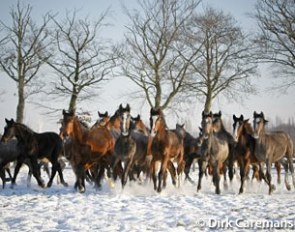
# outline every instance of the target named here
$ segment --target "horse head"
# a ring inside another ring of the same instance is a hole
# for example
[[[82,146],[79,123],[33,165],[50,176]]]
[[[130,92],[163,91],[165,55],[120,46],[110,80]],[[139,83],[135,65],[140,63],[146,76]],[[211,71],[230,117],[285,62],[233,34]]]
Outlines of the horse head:
[[[74,121],[75,117],[74,113],[70,111],[68,112],[64,110],[62,111],[63,115],[63,118],[61,122],[60,135],[63,139],[64,138],[68,136],[71,136],[74,132]]]
[[[211,134],[212,133],[214,128],[213,127],[213,115],[211,111],[209,113],[205,113],[203,110],[202,115],[202,120],[201,124],[203,135],[206,138],[208,138],[209,134]]]
[[[110,118],[108,114],[108,111],[104,112],[106,113],[100,113],[98,110],[98,114],[99,118],[95,124],[95,126],[101,127],[102,126],[106,126],[107,124],[110,120]]]
[[[269,121],[265,119],[264,114],[261,110],[261,113],[259,114],[255,112],[257,111],[254,111],[253,115],[254,119],[253,122],[254,136],[255,138],[259,138],[259,135],[264,132],[265,128],[265,126],[268,122]]]
[[[166,124],[163,113],[161,109],[151,108],[150,113],[150,122],[151,136],[153,137],[160,131],[162,131],[166,129]]]
[[[234,113],[233,115],[233,122],[234,120],[233,127],[233,135],[235,140],[237,141],[238,137],[237,139],[238,136],[237,135],[237,130],[240,125],[241,125],[244,120],[244,117],[241,113],[240,117],[237,117]]]
[[[15,123],[13,119],[10,120],[6,119],[5,118],[6,124],[6,126],[4,128],[4,133],[2,137],[1,138],[1,142],[5,142],[5,143],[11,139],[15,136],[16,136],[16,134]]]
[[[118,110],[120,117],[121,121],[120,126],[121,132],[123,136],[128,136],[130,131],[130,124],[131,122],[130,107],[128,103],[124,108],[121,103]]]

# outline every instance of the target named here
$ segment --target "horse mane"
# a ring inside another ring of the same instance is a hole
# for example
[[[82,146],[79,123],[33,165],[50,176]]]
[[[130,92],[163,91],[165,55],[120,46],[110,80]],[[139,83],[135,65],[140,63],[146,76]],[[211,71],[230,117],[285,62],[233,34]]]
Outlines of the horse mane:
[[[249,119],[243,121],[243,125],[246,130],[247,133],[252,135],[254,133],[253,128],[252,129],[250,122],[249,124]]]

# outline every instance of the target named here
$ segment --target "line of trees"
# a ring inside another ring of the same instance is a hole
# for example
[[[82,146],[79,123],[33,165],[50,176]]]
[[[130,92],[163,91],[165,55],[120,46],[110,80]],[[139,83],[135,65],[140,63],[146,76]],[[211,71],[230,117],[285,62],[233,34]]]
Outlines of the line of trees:
[[[233,16],[209,6],[201,11],[200,0],[138,0],[138,8],[130,10],[125,7],[122,9],[129,19],[121,45],[116,45],[102,36],[102,30],[111,25],[107,23],[109,8],[96,19],[80,18],[77,11],[67,12],[63,20],[51,13],[46,13],[38,25],[32,18],[33,7],[18,1],[17,5],[11,8],[11,24],[0,21],[0,70],[17,83],[18,101],[15,120],[22,123],[26,99],[31,95],[43,91],[50,96],[68,100],[68,109],[75,112],[77,105],[97,95],[99,91],[109,80],[118,76],[128,78],[140,89],[135,98],[145,99],[149,106],[164,109],[185,99],[197,99],[203,102],[205,111],[210,111],[213,101],[219,96],[230,98],[234,95],[252,93],[255,89],[250,80],[256,76],[258,63],[269,63],[283,71],[285,79],[283,85],[287,87],[294,86],[295,50],[295,5],[293,0],[259,0],[251,17],[255,19],[258,25],[257,33],[253,36],[246,34],[236,21]],[[40,72],[44,68],[51,68],[57,78],[41,78]]]

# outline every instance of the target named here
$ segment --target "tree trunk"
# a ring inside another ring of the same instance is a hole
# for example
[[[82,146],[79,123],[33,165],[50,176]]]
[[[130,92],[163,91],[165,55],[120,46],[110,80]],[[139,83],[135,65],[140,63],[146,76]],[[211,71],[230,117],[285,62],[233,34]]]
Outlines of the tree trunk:
[[[204,111],[205,113],[209,113],[211,111],[212,103],[212,94],[208,89],[208,93],[207,93],[204,107]]]
[[[69,112],[71,112],[75,113],[76,111],[76,107],[78,96],[78,95],[77,91],[73,91],[73,93],[72,93],[69,105]]]
[[[16,122],[21,123],[23,123],[24,114],[25,102],[24,90],[25,86],[24,82],[24,78],[20,78],[18,84],[18,100],[16,116]]]

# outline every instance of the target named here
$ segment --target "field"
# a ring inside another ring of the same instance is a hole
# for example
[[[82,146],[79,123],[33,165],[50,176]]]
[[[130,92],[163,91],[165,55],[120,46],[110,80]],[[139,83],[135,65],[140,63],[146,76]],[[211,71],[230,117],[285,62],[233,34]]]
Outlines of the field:
[[[295,216],[293,208],[295,204],[294,189],[288,192],[283,184],[277,185],[277,189],[271,196],[267,195],[268,190],[267,186],[254,180],[247,183],[245,192],[242,196],[237,194],[239,186],[239,176],[234,177],[233,183],[229,184],[227,189],[222,188],[222,195],[216,195],[210,177],[204,179],[202,192],[196,192],[196,186],[183,181],[180,188],[174,188],[169,180],[168,187],[160,194],[154,192],[151,183],[140,184],[136,183],[128,183],[123,192],[119,182],[112,188],[106,180],[101,191],[96,191],[91,185],[87,184],[86,194],[77,193],[73,188],[75,178],[69,165],[64,171],[66,180],[70,186],[66,188],[54,182],[53,186],[49,189],[42,189],[37,186],[35,179],[32,179],[32,184],[29,189],[26,184],[27,168],[23,167],[17,181],[18,185],[12,190],[9,185],[4,190],[0,189],[0,231],[127,231],[201,231],[213,231],[211,229],[241,231],[254,230],[267,231],[281,229],[286,231],[295,229]],[[193,179],[197,181],[197,170],[192,173]],[[42,178],[46,179],[45,173]]]

